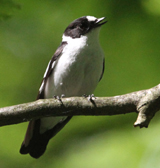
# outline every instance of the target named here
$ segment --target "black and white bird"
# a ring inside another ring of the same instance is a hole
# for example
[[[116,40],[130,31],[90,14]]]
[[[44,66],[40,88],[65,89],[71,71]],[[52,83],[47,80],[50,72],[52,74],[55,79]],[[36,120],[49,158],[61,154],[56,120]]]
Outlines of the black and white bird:
[[[105,17],[98,18],[91,16],[83,16],[73,21],[65,30],[63,35],[61,44],[56,51],[53,56],[48,65],[42,81],[37,99],[42,99],[53,98],[55,95],[60,97],[63,93],[67,97],[79,96],[92,94],[96,87],[98,83],[101,79],[104,71],[104,55],[99,43],[99,33],[100,27],[108,21],[104,21]],[[48,143],[50,139],[58,133],[68,122],[72,117],[46,117],[35,120],[30,121],[28,127],[25,138],[22,144],[20,151],[21,154],[25,154],[29,153],[33,158],[39,158],[45,151]]]

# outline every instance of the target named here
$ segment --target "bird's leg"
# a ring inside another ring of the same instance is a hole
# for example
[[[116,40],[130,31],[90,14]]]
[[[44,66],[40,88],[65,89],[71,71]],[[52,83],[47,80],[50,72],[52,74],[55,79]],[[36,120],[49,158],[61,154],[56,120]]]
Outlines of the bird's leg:
[[[53,95],[55,96],[52,97],[58,100],[63,104],[62,99],[63,98],[66,96],[63,94],[60,96]]]
[[[92,95],[88,95],[88,101],[91,100],[89,101],[93,101],[97,98],[93,95],[95,94],[90,94]]]
[[[63,94],[62,93],[61,98],[64,98],[65,96],[65,94]]]
[[[52,97],[58,100],[60,100],[60,97],[55,95]]]
[[[97,98],[93,95],[95,94],[87,95],[85,95],[87,94],[81,95],[89,100],[87,101],[93,101]]]
[[[86,98],[89,97],[85,94],[83,94],[82,97]]]
[[[95,107],[97,107],[95,101],[93,101],[97,98],[93,95],[95,94],[88,95],[88,97],[85,93],[83,96],[84,98],[88,98],[86,99],[91,102]]]

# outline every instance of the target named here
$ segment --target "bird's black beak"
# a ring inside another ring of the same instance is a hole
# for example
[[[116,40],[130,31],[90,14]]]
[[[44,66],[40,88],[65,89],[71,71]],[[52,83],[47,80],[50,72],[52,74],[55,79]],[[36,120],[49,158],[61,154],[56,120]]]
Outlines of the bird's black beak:
[[[108,22],[103,20],[105,20],[105,17],[101,17],[103,18],[98,18],[95,22],[95,27],[97,27],[101,26],[106,23]]]

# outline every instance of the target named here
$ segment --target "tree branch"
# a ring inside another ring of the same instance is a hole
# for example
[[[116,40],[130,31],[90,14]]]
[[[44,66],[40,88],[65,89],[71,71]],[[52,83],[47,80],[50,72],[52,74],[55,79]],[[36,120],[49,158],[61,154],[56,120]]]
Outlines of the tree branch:
[[[150,121],[158,110],[160,109],[160,84],[156,86],[147,90],[143,90],[122,95],[111,97],[96,97],[95,100],[87,101],[89,100],[83,97],[79,97],[63,98],[61,101],[56,99],[47,99],[39,100],[32,102],[8,107],[0,108],[0,126],[15,124],[28,121],[34,119],[49,116],[64,116],[87,115],[92,115],[96,116],[103,115],[111,115],[124,114],[134,112],[139,113],[136,122],[134,123],[134,127],[139,126],[140,128],[144,127],[148,127]]]

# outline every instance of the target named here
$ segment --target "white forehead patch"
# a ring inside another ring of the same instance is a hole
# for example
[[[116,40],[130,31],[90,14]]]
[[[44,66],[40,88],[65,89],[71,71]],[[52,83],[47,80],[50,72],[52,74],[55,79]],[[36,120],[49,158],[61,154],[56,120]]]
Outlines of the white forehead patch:
[[[95,21],[97,18],[93,16],[87,16],[85,17],[89,20],[87,21]]]

